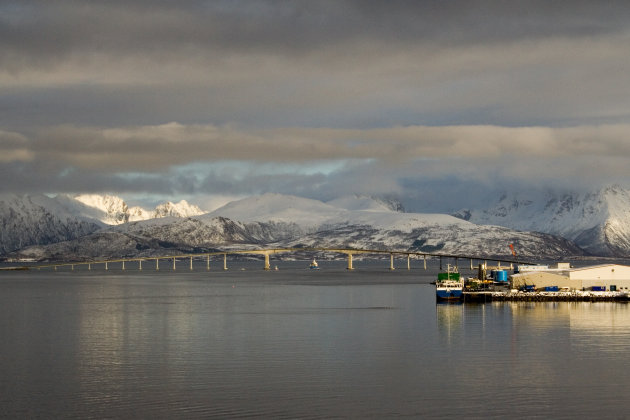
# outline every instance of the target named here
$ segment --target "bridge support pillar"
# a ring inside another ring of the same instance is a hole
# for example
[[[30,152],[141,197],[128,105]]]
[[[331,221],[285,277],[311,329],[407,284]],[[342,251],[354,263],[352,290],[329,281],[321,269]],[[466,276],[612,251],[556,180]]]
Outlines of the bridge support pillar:
[[[122,264],[122,269],[124,272],[125,268],[125,262],[123,259]]]
[[[410,254],[408,254],[407,257],[407,270],[410,270]]]
[[[159,271],[159,260],[160,259],[156,258],[156,271]]]
[[[172,268],[174,272],[176,269],[176,258],[173,258],[173,266]]]
[[[424,257],[423,260],[424,268],[426,271],[427,267],[426,254],[422,256]]]
[[[352,270],[354,269],[353,264],[353,255],[350,253],[348,253],[348,263],[347,268],[348,270]]]
[[[470,262],[470,269],[472,272],[473,268],[473,261],[471,257]]]
[[[265,253],[264,254],[264,270],[270,270],[270,266],[269,253],[267,252]]]
[[[207,255],[207,271],[211,270],[210,269],[210,255]]]
[[[55,264],[54,269],[54,271],[57,271],[57,267]]]
[[[91,265],[92,264],[88,263],[88,271],[91,271]]]
[[[139,271],[142,271],[142,260],[140,259],[138,260],[139,264]]]
[[[190,270],[193,271],[193,258],[191,255],[190,260]]]
[[[390,270],[395,270],[394,263],[394,255],[392,252],[390,255]]]
[[[227,263],[227,254],[223,254],[223,268],[224,270],[228,270]]]

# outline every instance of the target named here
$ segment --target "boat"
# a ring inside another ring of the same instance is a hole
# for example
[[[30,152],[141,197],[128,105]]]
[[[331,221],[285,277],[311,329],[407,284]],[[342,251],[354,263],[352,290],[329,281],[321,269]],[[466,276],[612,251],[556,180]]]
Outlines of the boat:
[[[459,301],[462,297],[464,285],[459,273],[455,267],[453,270],[449,264],[446,272],[438,273],[438,278],[436,282],[436,301]]]
[[[310,269],[314,270],[318,270],[319,268],[318,264],[314,258],[309,266]]]

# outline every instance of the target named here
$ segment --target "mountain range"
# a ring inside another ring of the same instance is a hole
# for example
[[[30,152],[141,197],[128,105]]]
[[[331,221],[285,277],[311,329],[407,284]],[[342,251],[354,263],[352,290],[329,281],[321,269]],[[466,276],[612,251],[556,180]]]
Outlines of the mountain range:
[[[146,220],[165,217],[186,217],[205,213],[199,207],[189,204],[183,200],[178,203],[167,202],[159,205],[151,211],[138,207],[130,207],[119,197],[107,195],[80,195],[76,196],[60,195],[55,196],[3,194],[0,198],[0,256],[30,245],[46,245],[79,238],[112,225],[124,224],[134,220]]]
[[[588,192],[569,192],[539,191],[517,192],[502,195],[486,209],[464,209],[454,215],[476,224],[489,224],[503,226],[523,231],[534,231],[543,232],[563,237],[573,242],[587,253],[591,255],[611,257],[626,257],[630,252],[630,191],[616,185]]]
[[[521,192],[505,194],[483,209],[464,209],[454,214],[406,213],[398,200],[364,196],[346,196],[327,202],[279,194],[265,194],[231,202],[211,212],[204,212],[197,206],[183,200],[178,203],[166,202],[150,210],[129,206],[120,197],[105,195],[0,195],[0,257],[42,260],[88,260],[101,258],[161,255],[247,247],[334,247],[382,249],[509,258],[511,251],[508,247],[511,243],[521,258],[560,258],[568,256],[625,257],[630,250],[630,192],[619,186],[611,186],[596,191],[576,193],[562,192]]]
[[[116,198],[95,196],[76,198],[65,196],[60,200],[50,199],[55,203],[66,203],[56,208],[75,215],[76,220],[92,221],[92,231],[68,236],[65,240],[36,243],[7,254],[11,258],[26,258],[38,260],[88,260],[100,258],[146,256],[208,251],[219,249],[267,247],[302,247],[391,249],[395,250],[494,257],[507,257],[511,255],[508,245],[513,244],[521,257],[554,258],[569,255],[584,255],[582,250],[564,238],[539,232],[522,232],[501,226],[479,225],[446,214],[408,213],[402,212],[402,205],[392,200],[358,196],[344,197],[327,202],[278,194],[265,194],[232,202],[212,212],[193,216],[155,218],[133,221],[134,212]],[[89,212],[100,209],[100,219],[89,219]]]

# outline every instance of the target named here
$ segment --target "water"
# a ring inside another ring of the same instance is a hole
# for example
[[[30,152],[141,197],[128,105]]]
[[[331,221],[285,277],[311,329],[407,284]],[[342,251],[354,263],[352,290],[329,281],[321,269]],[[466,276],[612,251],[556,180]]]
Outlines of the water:
[[[389,261],[351,272],[343,270],[343,262],[314,272],[303,268],[309,263],[282,263],[279,271],[263,272],[259,263],[239,263],[227,271],[185,271],[126,271],[0,272],[0,416],[7,418],[236,417],[294,418],[495,417],[628,417],[630,306],[616,303],[498,303],[475,305],[435,305],[433,285],[435,270],[384,270]]]

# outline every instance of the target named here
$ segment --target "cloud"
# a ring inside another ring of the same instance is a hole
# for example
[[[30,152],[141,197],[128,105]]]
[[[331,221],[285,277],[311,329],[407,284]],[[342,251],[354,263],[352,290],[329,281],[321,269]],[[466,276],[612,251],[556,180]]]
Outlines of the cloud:
[[[489,185],[500,177],[536,181],[570,178],[576,183],[590,180],[628,179],[627,163],[630,156],[629,125],[609,125],[560,128],[540,127],[458,126],[417,126],[357,129],[291,127],[262,129],[233,126],[170,124],[114,128],[56,126],[41,130],[31,137],[17,133],[0,132],[0,146],[5,152],[4,178],[16,180],[13,184],[3,188],[28,189],[37,186],[45,191],[101,189],[159,193],[243,195],[271,191],[330,197],[344,192],[379,193],[405,192],[404,179],[450,179],[471,180]]]
[[[190,164],[195,162],[242,161],[258,163],[335,161],[353,159],[373,159],[394,165],[399,165],[423,159],[480,160],[489,161],[513,156],[540,159],[580,157],[599,158],[630,156],[629,125],[624,124],[559,128],[543,127],[506,127],[482,125],[478,126],[402,126],[360,129],[282,127],[265,129],[243,128],[232,125],[186,125],[174,122],[160,125],[116,128],[82,127],[66,125],[43,129],[30,139],[18,134],[21,147],[29,146],[28,154],[42,161],[53,161],[76,167],[115,172],[124,171],[160,171],[165,168]]]
[[[184,123],[343,127],[409,125],[548,125],[559,126],[626,122],[630,112],[626,99],[630,94],[626,76],[630,54],[629,12],[624,2],[509,2],[484,1],[426,2],[395,1],[386,3],[357,1],[285,2],[264,1],[214,2],[54,2],[6,2],[0,18],[0,85],[5,93],[0,96],[0,107],[14,128],[66,123],[115,127],[180,121]]]
[[[630,66],[630,9],[624,1],[524,1],[314,1],[111,1],[105,2],[20,0],[0,2],[0,175],[13,181],[0,188],[21,191],[127,191],[139,194],[217,194],[235,196],[271,191],[326,197],[347,192],[429,194],[430,183],[443,191],[450,185],[490,187],[517,182],[550,183],[622,182],[628,178],[630,111],[627,71]]]
[[[26,137],[18,133],[0,130],[0,163],[25,162],[32,160],[34,156],[32,150],[29,150],[29,141]]]

